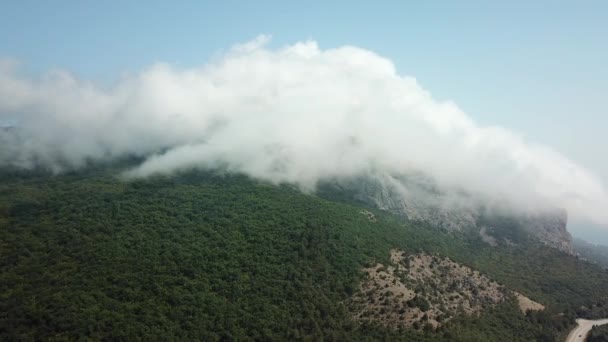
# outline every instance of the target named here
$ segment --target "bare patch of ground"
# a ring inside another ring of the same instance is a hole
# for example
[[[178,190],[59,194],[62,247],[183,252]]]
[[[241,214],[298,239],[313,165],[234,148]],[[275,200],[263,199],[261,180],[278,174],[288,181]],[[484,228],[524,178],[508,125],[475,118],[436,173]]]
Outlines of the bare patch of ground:
[[[481,228],[479,233],[482,240],[483,241],[494,247],[496,247],[498,244],[496,239],[492,236],[487,233],[487,229],[485,226]]]
[[[540,311],[545,309],[544,305],[543,305],[528,298],[519,293],[515,292],[514,293],[516,297],[521,311],[525,314],[528,310],[535,311]]]
[[[376,222],[377,220],[374,214],[374,213],[371,212],[367,210],[361,210],[359,213],[364,215],[367,216],[368,220],[372,222]]]
[[[387,266],[379,264],[364,269],[366,276],[357,293],[351,298],[349,303],[355,319],[362,321],[371,321],[393,327],[435,328],[456,315],[479,313],[483,308],[494,305],[504,300],[511,293],[502,286],[482,275],[478,272],[445,258],[423,254],[410,254],[392,249],[391,254],[392,265]]]

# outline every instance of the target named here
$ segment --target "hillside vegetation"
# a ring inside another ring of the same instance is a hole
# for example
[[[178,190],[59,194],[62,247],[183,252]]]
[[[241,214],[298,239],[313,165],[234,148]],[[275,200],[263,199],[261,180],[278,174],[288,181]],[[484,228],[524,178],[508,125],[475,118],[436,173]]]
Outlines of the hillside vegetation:
[[[126,182],[115,177],[115,169],[92,170],[58,176],[5,172],[0,178],[0,340],[69,340],[81,338],[126,340],[136,338],[146,339],[257,340],[374,340],[383,339],[400,340],[501,341],[554,340],[570,327],[577,309],[592,306],[608,294],[608,274],[600,268],[525,239],[515,245],[491,247],[476,234],[454,234],[425,225],[413,223],[381,211],[303,193],[290,186],[273,186],[240,176],[192,171],[173,176]],[[515,300],[506,300],[478,315],[455,317],[437,329],[398,329],[353,320],[346,303],[356,292],[365,275],[361,270],[367,265],[389,264],[392,249],[447,258],[478,271],[483,275],[546,306],[547,310],[522,314]]]
[[[377,322],[383,325],[393,327],[413,327],[418,329],[426,323],[430,329],[438,327],[455,316],[478,314],[485,308],[492,307],[512,294],[506,289],[475,271],[453,262],[447,258],[442,259],[424,254],[409,254],[401,251],[391,250],[391,265],[376,264],[364,269],[366,276],[360,288],[350,302],[355,319],[371,322]]]
[[[580,256],[580,257],[597,264],[606,269],[608,269],[608,246],[597,244],[593,244],[580,239],[574,239],[573,241],[574,247],[576,251]]]
[[[608,342],[608,327],[607,325],[604,325],[600,326],[594,326],[589,333],[587,337],[587,342]]]

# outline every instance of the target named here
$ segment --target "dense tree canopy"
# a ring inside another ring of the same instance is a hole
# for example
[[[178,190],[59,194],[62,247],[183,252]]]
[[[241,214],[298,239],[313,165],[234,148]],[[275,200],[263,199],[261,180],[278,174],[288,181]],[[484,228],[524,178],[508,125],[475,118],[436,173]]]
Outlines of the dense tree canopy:
[[[301,193],[288,185],[278,186],[257,182],[242,176],[192,171],[169,177],[156,177],[135,181],[122,181],[111,168],[57,176],[5,172],[0,179],[0,339],[110,339],[155,338],[217,340],[325,340],[380,339],[489,341],[554,339],[569,328],[578,308],[596,303],[608,293],[608,274],[600,268],[528,240],[515,246],[490,247],[473,234],[454,234],[371,209],[378,220],[370,221],[356,205]],[[479,270],[487,276],[548,306],[546,311],[522,315],[513,300],[503,303],[478,317],[463,317],[447,323],[440,330],[400,331],[355,323],[343,303],[357,289],[363,265],[372,261],[388,262],[390,248],[439,254]]]

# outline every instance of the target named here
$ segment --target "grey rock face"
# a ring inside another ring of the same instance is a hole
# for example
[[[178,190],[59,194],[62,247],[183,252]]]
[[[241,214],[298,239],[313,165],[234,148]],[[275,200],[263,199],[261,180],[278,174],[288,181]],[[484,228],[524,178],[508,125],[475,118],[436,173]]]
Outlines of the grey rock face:
[[[572,243],[572,237],[567,230],[567,212],[564,210],[555,210],[532,216],[529,216],[522,219],[524,227],[528,229],[541,241],[550,246],[558,249],[569,254],[574,255],[575,253]]]
[[[384,174],[376,174],[347,181],[340,181],[340,187],[348,190],[358,200],[380,209],[404,216],[409,220],[422,222],[451,231],[457,231],[461,232],[470,231],[478,232],[484,227],[480,222],[482,204],[463,192],[447,193],[437,190],[432,181],[422,176],[410,177],[395,177]],[[567,214],[565,210],[556,209],[534,214],[518,214],[515,218],[520,225],[545,244],[569,254],[574,254],[571,236],[566,228],[567,222]]]

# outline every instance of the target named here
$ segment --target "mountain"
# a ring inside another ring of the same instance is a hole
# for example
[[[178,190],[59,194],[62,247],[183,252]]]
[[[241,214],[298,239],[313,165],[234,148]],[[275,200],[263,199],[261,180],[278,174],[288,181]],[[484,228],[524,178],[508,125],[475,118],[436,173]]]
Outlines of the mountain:
[[[444,221],[412,219],[370,200],[353,187],[322,186],[317,193],[307,194],[290,185],[272,185],[243,176],[216,172],[191,171],[169,176],[126,181],[118,177],[124,167],[98,167],[54,176],[39,172],[4,171],[0,178],[0,340],[105,340],[158,339],[219,341],[244,340],[278,340],[547,341],[563,339],[577,316],[599,317],[605,314],[608,274],[601,268],[542,243],[518,218],[474,215],[474,228],[457,221],[447,230],[451,217],[428,209],[416,211]],[[488,244],[476,230],[482,226],[498,243]],[[380,203],[390,204],[393,197],[387,196]]]
[[[325,188],[348,194],[354,201],[403,216],[409,220],[417,222],[423,222],[452,231],[475,231],[486,237],[488,231],[493,231],[496,225],[500,225],[503,219],[515,220],[507,224],[520,226],[525,230],[542,242],[563,252],[574,255],[571,236],[567,229],[567,212],[562,209],[555,208],[529,213],[519,213],[515,211],[509,211],[506,215],[503,211],[487,209],[480,201],[461,191],[456,191],[449,193],[439,190],[432,181],[423,175],[405,176],[397,177],[381,173],[373,174],[349,180],[338,180],[325,184]],[[495,237],[490,237],[490,244],[496,243]],[[507,239],[502,242],[513,243]]]
[[[603,245],[599,244],[590,243],[584,240],[580,239],[574,239],[573,245],[576,252],[582,258],[590,262],[595,263],[603,267],[608,269],[608,246]]]

